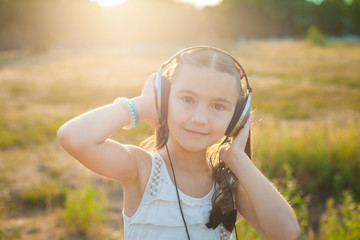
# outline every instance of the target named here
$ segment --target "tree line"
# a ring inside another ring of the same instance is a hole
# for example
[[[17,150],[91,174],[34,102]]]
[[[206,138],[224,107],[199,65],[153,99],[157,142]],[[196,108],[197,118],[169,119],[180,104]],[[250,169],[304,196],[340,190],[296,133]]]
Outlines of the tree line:
[[[301,38],[311,26],[315,26],[327,35],[339,36],[346,35],[360,35],[360,0],[325,0],[321,1],[301,0],[224,0],[216,7],[206,7],[200,10],[188,4],[181,3],[171,0],[128,0],[123,4],[115,7],[105,8],[88,0],[0,0],[0,49],[19,49],[29,47],[36,50],[44,50],[56,44],[78,45],[105,44],[151,43],[155,44],[174,43],[207,39],[223,39],[234,41],[241,39],[258,38],[289,37]]]

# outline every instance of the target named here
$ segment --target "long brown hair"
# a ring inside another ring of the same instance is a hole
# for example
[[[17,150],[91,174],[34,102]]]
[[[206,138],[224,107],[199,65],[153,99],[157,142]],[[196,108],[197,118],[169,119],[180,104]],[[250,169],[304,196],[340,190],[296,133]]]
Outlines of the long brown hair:
[[[236,66],[233,59],[228,55],[210,48],[196,50],[183,54],[180,59],[175,60],[173,64],[169,64],[167,71],[164,71],[167,80],[171,83],[176,77],[181,68],[185,65],[195,67],[203,67],[212,68],[218,71],[228,73],[236,79],[237,86],[239,94],[239,98],[244,95],[241,83],[241,75],[239,70]],[[224,143],[231,141],[231,138],[225,138],[207,149],[207,154],[216,184],[214,193],[212,197],[212,203],[213,207],[218,206],[223,212],[227,212],[233,209],[234,205],[233,198],[238,182],[237,178],[220,158],[219,155],[219,150]],[[161,119],[162,125],[155,131],[155,147],[152,143],[153,148],[157,150],[165,146],[168,140],[169,132],[167,121],[167,119]],[[250,137],[250,133],[245,149],[246,154],[251,158]],[[149,147],[149,141],[145,140],[145,144]],[[168,92],[166,97],[168,99]]]

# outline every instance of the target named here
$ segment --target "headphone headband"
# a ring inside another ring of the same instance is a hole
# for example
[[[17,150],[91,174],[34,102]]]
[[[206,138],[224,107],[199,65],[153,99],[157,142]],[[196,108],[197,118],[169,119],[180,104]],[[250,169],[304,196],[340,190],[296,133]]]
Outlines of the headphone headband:
[[[181,50],[176,53],[167,61],[162,64],[158,72],[155,82],[156,93],[157,97],[156,100],[156,104],[160,121],[165,120],[166,116],[165,105],[167,109],[167,100],[168,88],[168,83],[163,78],[163,74],[166,69],[171,62],[175,59],[179,58],[179,62],[183,54],[192,52],[198,50],[212,50],[218,52],[227,56],[231,58],[238,69],[240,73],[240,79],[245,78],[247,92],[245,98],[242,102],[246,101],[240,108],[238,103],[233,116],[230,122],[229,126],[224,135],[233,136],[237,134],[244,124],[249,115],[251,108],[252,89],[249,83],[246,73],[239,62],[229,53],[225,51],[218,48],[207,46],[193,46]]]
[[[193,50],[202,50],[200,49],[214,50],[217,52],[219,52],[228,56],[232,59],[241,72],[241,78],[244,77],[246,81],[248,93],[252,93],[252,89],[248,81],[248,80],[247,76],[243,68],[239,62],[237,61],[235,57],[234,57],[229,53],[221,49],[214,47],[213,47],[201,45],[199,46],[194,46],[183,49],[174,54],[170,59],[162,64],[160,68],[161,72],[163,72],[163,71],[173,60],[174,59],[180,56],[182,56],[183,53],[190,52]]]

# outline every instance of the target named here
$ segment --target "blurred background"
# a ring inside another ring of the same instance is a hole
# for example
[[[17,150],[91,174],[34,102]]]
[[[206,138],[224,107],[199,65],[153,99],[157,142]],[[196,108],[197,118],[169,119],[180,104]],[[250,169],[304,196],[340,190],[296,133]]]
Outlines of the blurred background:
[[[20,49],[29,48],[35,51],[47,50],[56,46],[77,47],[90,47],[109,44],[118,46],[131,45],[147,46],[169,44],[215,43],[219,40],[224,41],[242,41],[250,39],[260,39],[293,38],[304,37],[310,26],[315,26],[328,35],[335,36],[353,35],[360,34],[360,3],[356,0],[226,0],[123,0],[92,0],[54,0],[50,1],[36,0],[0,0],[0,49]]]
[[[118,96],[133,97],[141,93],[143,84],[150,74],[157,71],[161,64],[180,49],[194,45],[209,45],[221,48],[233,54],[244,67],[254,90],[252,104],[255,118],[252,126],[253,162],[278,188],[294,208],[302,230],[301,239],[360,239],[360,0],[145,0],[0,0],[0,239],[123,239],[122,200],[122,186],[117,182],[98,176],[83,167],[60,147],[56,139],[56,131],[65,122],[87,111],[111,103]],[[138,144],[154,132],[144,121],[139,126],[131,131],[120,130],[111,137],[123,143]],[[237,226],[240,239],[262,239],[245,221],[238,221]]]

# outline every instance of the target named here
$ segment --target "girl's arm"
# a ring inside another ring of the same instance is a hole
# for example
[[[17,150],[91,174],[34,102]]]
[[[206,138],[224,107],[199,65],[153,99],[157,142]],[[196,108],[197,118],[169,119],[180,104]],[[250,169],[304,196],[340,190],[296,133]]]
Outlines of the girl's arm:
[[[236,205],[241,214],[254,228],[264,239],[272,239],[276,240],[287,239],[298,239],[300,235],[300,229],[294,213],[291,207],[265,176],[259,171],[244,151],[244,149],[249,132],[251,121],[251,116],[247,123],[239,134],[227,148],[222,149],[220,156],[229,167],[239,180],[239,184],[236,195]]]
[[[129,124],[130,118],[128,110],[121,104],[110,104],[90,111],[79,116],[69,121],[60,127],[57,133],[58,139],[62,147],[81,163],[91,170],[101,175],[121,181],[121,182],[132,181],[136,178],[138,172],[138,168],[141,164],[140,160],[144,159],[145,154],[144,150],[134,146],[121,144],[108,138],[117,130]],[[152,75],[147,81],[141,95],[132,99],[132,101],[136,108],[140,118],[148,121],[151,126],[156,127],[156,111],[155,107],[153,83],[155,75]]]

